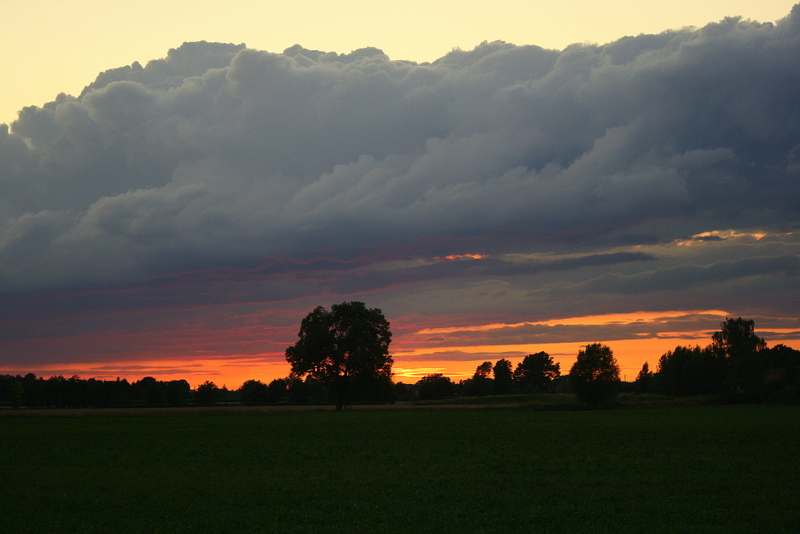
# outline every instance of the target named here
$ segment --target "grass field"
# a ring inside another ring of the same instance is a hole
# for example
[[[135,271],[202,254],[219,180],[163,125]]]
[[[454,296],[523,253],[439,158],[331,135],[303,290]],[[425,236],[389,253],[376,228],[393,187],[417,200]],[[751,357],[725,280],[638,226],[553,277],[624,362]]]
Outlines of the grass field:
[[[741,405],[586,411],[538,411],[516,408],[313,411],[150,413],[146,415],[78,417],[0,417],[0,519],[3,532],[134,532],[139,533],[244,532],[693,532],[797,532],[800,527],[800,407]]]

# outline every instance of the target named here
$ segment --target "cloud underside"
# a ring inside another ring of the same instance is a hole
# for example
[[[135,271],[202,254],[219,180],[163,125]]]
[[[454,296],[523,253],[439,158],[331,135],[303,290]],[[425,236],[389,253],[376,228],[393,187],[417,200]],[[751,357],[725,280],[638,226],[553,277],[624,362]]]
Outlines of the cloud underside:
[[[22,333],[42,312],[30,295],[56,295],[59,308],[88,316],[113,307],[128,310],[198,310],[209,306],[256,305],[369,294],[401,315],[458,313],[540,317],[575,315],[577,310],[747,308],[742,299],[770,296],[757,310],[795,314],[800,254],[796,232],[800,216],[800,5],[775,25],[730,18],[708,26],[626,38],[604,45],[574,45],[560,51],[495,42],[452,52],[428,65],[392,59],[373,47],[342,55],[293,47],[279,54],[219,43],[186,43],[161,59],[105,71],[78,96],[61,95],[45,106],[24,108],[12,126],[0,128],[0,291],[7,303],[0,311]]]

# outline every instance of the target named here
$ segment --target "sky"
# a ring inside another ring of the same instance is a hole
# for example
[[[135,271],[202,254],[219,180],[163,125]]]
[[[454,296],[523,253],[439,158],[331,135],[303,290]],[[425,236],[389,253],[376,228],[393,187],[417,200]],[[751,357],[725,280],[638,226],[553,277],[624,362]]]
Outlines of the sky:
[[[268,380],[289,374],[283,351],[296,340],[301,319],[316,306],[356,300],[381,309],[392,325],[396,380],[412,382],[434,371],[462,380],[482,362],[546,351],[568,371],[582,345],[608,343],[630,381],[646,360],[654,369],[661,354],[679,345],[705,345],[726,317],[750,317],[770,346],[781,343],[800,348],[800,99],[800,7],[787,2],[493,2],[491,12],[478,2],[398,2],[382,9],[368,2],[297,2],[278,6],[260,2],[33,2],[9,5],[1,41],[6,78],[0,104],[0,209],[0,373],[139,379],[144,376],[237,387],[246,379]]]

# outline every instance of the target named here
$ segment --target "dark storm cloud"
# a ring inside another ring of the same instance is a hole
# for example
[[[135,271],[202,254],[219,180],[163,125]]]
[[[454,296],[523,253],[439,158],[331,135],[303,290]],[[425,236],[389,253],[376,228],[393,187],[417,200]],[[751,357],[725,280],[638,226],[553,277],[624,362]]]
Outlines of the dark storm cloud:
[[[684,265],[656,270],[627,276],[618,274],[608,274],[581,284],[581,290],[592,292],[613,292],[642,293],[651,291],[682,290],[713,283],[723,283],[740,278],[780,274],[787,278],[797,279],[800,274],[800,257],[792,255],[775,257],[749,258],[740,260],[719,262],[708,265]]]
[[[243,268],[274,258],[302,258],[320,250],[340,261],[368,257],[399,260],[420,243],[439,243],[445,254],[484,252],[585,251],[639,239],[654,243],[720,228],[797,227],[800,192],[800,6],[775,25],[730,19],[701,28],[626,38],[604,46],[575,45],[559,51],[494,42],[469,51],[454,51],[429,65],[392,60],[375,47],[338,54],[293,47],[280,54],[247,49],[242,45],[187,43],[156,62],[108,70],[76,97],[62,95],[42,107],[24,108],[10,130],[0,129],[0,292],[5,294],[139,281],[189,270]],[[477,274],[498,275],[555,267],[485,262],[470,266]],[[583,260],[564,259],[561,268],[570,269],[593,255],[586,253]]]

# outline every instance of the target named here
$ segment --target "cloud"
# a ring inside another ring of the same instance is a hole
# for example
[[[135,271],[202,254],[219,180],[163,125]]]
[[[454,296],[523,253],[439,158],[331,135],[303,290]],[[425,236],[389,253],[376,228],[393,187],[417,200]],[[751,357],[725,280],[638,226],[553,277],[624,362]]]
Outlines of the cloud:
[[[215,43],[187,43],[158,61],[106,71],[77,98],[64,96],[40,108],[25,108],[3,139],[6,200],[2,214],[5,243],[33,215],[64,212],[61,229],[25,252],[13,251],[14,262],[25,263],[55,252],[62,238],[82,249],[114,236],[117,265],[101,265],[90,255],[80,267],[87,275],[114,269],[123,278],[131,273],[158,274],[164,266],[141,259],[163,246],[153,231],[193,259],[210,257],[221,246],[225,262],[325,247],[377,247],[431,237],[488,241],[498,234],[524,233],[527,247],[550,241],[592,241],[659,218],[697,217],[696,233],[715,229],[722,218],[728,226],[797,223],[797,136],[798,16],[798,10],[776,25],[729,19],[702,28],[624,39],[605,46],[573,45],[560,52],[488,42],[469,52],[455,51],[429,65],[391,60],[378,49],[363,49],[344,56],[292,47],[282,55]],[[2,286],[37,285],[3,269]],[[662,238],[676,237],[662,224]]]
[[[186,43],[159,60],[107,70],[77,96],[62,95],[41,107],[25,107],[10,128],[0,127],[0,294],[12,300],[35,294],[93,296],[58,300],[65,308],[119,306],[120,291],[129,291],[129,306],[226,306],[236,302],[284,303],[371,293],[399,313],[478,313],[481,307],[497,315],[569,316],[582,307],[591,312],[671,307],[662,293],[681,292],[670,301],[691,310],[724,305],[699,300],[720,295],[746,281],[773,294],[796,284],[799,252],[791,239],[743,241],[738,235],[791,235],[800,225],[800,37],[800,5],[775,25],[731,18],[699,28],[624,38],[606,45],[572,45],[560,51],[493,41],[467,51],[455,50],[429,65],[391,59],[376,47],[336,54],[294,46],[279,54],[232,44]],[[785,296],[778,300],[785,311],[793,306]]]
[[[582,289],[589,291],[610,292],[619,291],[637,293],[649,291],[682,290],[711,283],[720,283],[733,279],[778,273],[796,279],[800,273],[800,257],[792,255],[766,258],[751,258],[733,261],[718,262],[710,265],[682,265],[677,267],[663,268],[630,276],[614,275],[604,275],[597,279],[584,283]]]

